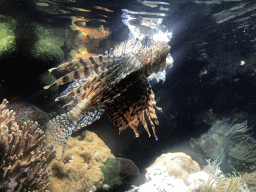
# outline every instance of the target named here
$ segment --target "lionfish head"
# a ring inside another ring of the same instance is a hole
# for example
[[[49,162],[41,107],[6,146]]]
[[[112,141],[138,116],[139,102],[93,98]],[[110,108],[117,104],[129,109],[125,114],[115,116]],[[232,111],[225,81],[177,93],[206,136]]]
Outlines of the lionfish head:
[[[152,70],[151,72],[154,73],[156,73],[165,69],[169,62],[166,62],[167,59],[169,55],[170,50],[170,46],[167,43],[163,42],[157,42],[159,43],[154,43],[153,45],[145,47],[140,53],[140,57],[144,65],[150,65]]]

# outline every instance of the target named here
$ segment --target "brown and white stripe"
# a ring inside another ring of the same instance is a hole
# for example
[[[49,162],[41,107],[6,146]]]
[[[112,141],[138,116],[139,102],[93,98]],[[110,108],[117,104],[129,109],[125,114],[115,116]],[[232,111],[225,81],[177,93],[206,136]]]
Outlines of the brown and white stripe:
[[[60,70],[58,71],[67,70],[72,70],[73,68],[73,71],[65,75],[58,79],[53,83],[49,85],[44,87],[44,89],[48,89],[50,87],[54,85],[62,85],[73,81],[77,79],[92,77],[93,77],[99,74],[103,71],[115,64],[121,61],[123,59],[120,57],[108,56],[98,55],[100,56],[96,56],[79,59],[69,62],[63,64],[56,68],[53,68],[48,71],[51,72],[54,70]]]

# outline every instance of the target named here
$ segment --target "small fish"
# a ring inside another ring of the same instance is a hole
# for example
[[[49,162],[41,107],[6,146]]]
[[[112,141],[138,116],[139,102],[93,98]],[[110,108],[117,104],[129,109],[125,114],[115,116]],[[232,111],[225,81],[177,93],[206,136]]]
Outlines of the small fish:
[[[159,10],[164,11],[169,11],[169,8],[165,8],[162,6],[160,6]]]
[[[100,10],[103,10],[109,12],[115,12],[111,10],[110,9],[98,6],[93,7]]]
[[[43,7],[48,7],[50,5],[48,3],[40,2],[38,2],[37,5]]]
[[[169,5],[171,4],[166,2],[152,1],[147,1],[143,0],[145,1],[139,0],[138,1],[144,5],[152,8],[156,8],[159,4],[162,5]]]
[[[70,8],[73,10],[83,12],[92,12],[89,10],[80,8],[72,7]]]

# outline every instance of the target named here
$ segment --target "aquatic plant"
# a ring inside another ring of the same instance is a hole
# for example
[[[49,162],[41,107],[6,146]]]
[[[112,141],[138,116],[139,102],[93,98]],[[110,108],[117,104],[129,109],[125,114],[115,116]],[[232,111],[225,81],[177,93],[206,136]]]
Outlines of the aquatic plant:
[[[221,164],[217,162],[217,160],[210,162],[210,160],[207,160],[208,165],[204,167],[203,171],[204,171],[210,175],[210,176],[207,182],[202,182],[199,188],[200,192],[207,192],[211,191],[212,192],[232,192],[236,191],[243,192],[248,192],[250,191],[247,186],[243,179],[239,175],[238,177],[235,175],[229,175],[229,177],[225,177],[221,170],[220,171],[219,164]]]
[[[64,37],[65,33],[60,29],[56,28],[52,28],[49,26],[42,26],[37,23],[34,23],[33,25],[35,33],[36,34],[38,39],[34,45],[32,52],[36,58],[40,58],[44,60],[51,61],[60,62],[64,60],[64,53],[60,46],[64,46],[64,42],[65,38]]]
[[[52,146],[47,146],[44,140],[44,133],[38,126],[37,122],[33,122],[29,121],[25,122],[21,128],[15,121],[15,113],[6,108],[7,100],[5,99],[0,106],[0,177],[0,191],[36,191],[41,192],[45,191],[49,181],[50,177],[49,169],[47,165],[55,156],[55,151]]]
[[[204,134],[197,140],[194,142],[199,145],[203,150],[211,159],[216,160],[220,156],[219,160],[222,162],[227,156],[232,157],[240,161],[245,162],[254,162],[256,159],[256,140],[247,132],[251,129],[247,125],[247,121],[240,123],[235,124],[234,123],[229,123],[229,119],[222,119],[224,120],[219,120],[214,123],[208,132]]]

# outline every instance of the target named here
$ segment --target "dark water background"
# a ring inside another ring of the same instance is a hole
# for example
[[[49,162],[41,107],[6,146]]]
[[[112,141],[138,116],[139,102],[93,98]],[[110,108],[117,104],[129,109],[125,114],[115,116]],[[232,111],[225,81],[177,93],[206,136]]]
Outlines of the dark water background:
[[[168,30],[173,32],[173,36],[170,42],[172,56],[174,60],[174,65],[171,69],[167,69],[168,74],[165,82],[151,82],[157,99],[159,99],[157,105],[163,108],[163,113],[157,112],[160,124],[156,129],[159,140],[157,142],[152,136],[150,139],[141,125],[139,129],[140,137],[135,139],[132,129],[128,129],[119,135],[118,130],[105,115],[98,121],[73,135],[78,135],[86,129],[96,132],[98,136],[102,138],[115,156],[128,158],[132,160],[142,171],[152,163],[157,156],[169,151],[180,151],[189,152],[193,156],[189,143],[190,138],[197,138],[212,126],[203,122],[205,115],[210,112],[219,118],[239,116],[243,120],[248,120],[248,126],[252,126],[254,131],[256,124],[255,118],[256,104],[256,78],[254,74],[256,65],[255,39],[256,15],[255,1],[251,0],[237,1],[220,0],[204,1],[187,0],[179,1],[165,0],[170,3],[170,9],[162,22]],[[17,20],[16,36],[18,37],[16,44],[17,50],[10,55],[1,58],[0,69],[1,90],[0,99],[6,98],[10,100],[20,100],[29,102],[44,110],[49,112],[49,100],[34,96],[44,87],[39,82],[38,77],[50,68],[59,64],[55,61],[38,60],[31,56],[30,49],[37,40],[31,23],[35,21],[45,25],[66,29],[71,22],[70,15],[81,16],[85,13],[73,10],[68,14],[63,14],[60,10],[67,11],[69,6],[95,10],[85,17],[100,19],[99,10],[93,9],[96,5],[109,8],[115,12],[109,14],[103,27],[109,27],[111,34],[109,39],[120,42],[128,38],[128,28],[122,22],[122,9],[127,9],[135,11],[156,11],[142,5],[136,1],[77,1],[73,3],[48,1],[49,7],[38,7],[35,1],[0,1],[0,14],[11,17]],[[236,11],[231,11],[230,15],[226,15],[232,7],[238,7]],[[245,66],[241,66],[241,61],[245,61]]]

